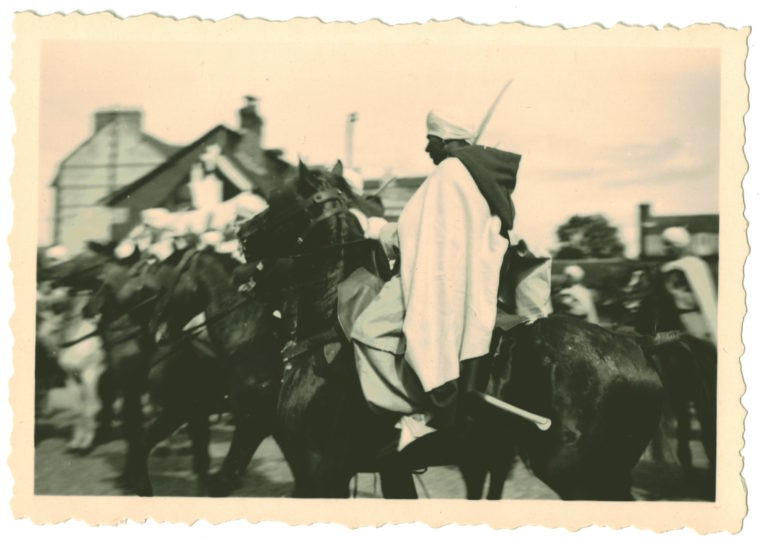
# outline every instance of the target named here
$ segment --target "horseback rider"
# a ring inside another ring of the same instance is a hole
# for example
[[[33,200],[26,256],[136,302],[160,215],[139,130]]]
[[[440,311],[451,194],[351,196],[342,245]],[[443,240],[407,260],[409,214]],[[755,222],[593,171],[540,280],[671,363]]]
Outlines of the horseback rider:
[[[671,227],[662,231],[662,240],[667,254],[672,260],[662,265],[661,270],[663,285],[673,302],[681,325],[690,335],[716,345],[717,333],[717,302],[715,284],[710,269],[702,259],[690,253],[690,234],[683,227]]]
[[[582,284],[585,276],[585,272],[579,265],[569,265],[562,271],[566,279],[567,286],[559,293],[558,298],[565,308],[568,314],[581,318],[591,323],[600,323],[595,306],[591,290]]]
[[[470,144],[474,133],[470,123],[458,118],[457,114],[431,111],[427,118],[427,152],[436,167],[405,206],[398,222],[383,227],[378,235],[386,251],[399,256],[401,272],[383,285],[379,293],[357,319],[352,330],[357,367],[364,395],[374,410],[400,415],[397,427],[401,429],[400,448],[437,428],[456,424],[461,363],[488,355],[497,316],[501,274],[510,272],[509,266],[524,267],[526,284],[521,278],[501,279],[514,283],[511,295],[518,294],[516,313],[523,320],[529,321],[550,313],[549,292],[549,265],[534,257],[512,231],[515,214],[510,195],[515,186],[520,156],[493,148]],[[523,265],[514,261],[528,259]]]

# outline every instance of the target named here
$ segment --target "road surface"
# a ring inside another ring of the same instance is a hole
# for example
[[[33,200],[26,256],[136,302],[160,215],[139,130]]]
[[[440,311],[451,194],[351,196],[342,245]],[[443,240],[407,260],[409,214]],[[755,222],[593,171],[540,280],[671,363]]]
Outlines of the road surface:
[[[126,444],[119,438],[98,446],[86,455],[68,453],[66,449],[73,416],[66,403],[70,396],[63,392],[54,392],[51,399],[58,403],[36,421],[35,470],[35,494],[40,495],[124,495],[115,480],[122,468]],[[667,443],[664,448],[665,462],[656,462],[646,453],[635,468],[633,494],[635,498],[645,500],[708,500],[702,488],[687,483],[674,459],[674,446]],[[154,450],[150,458],[149,468],[155,496],[194,496],[196,491],[196,479],[192,470],[190,444],[185,431],[181,429]],[[288,497],[292,488],[292,476],[274,439],[268,438],[260,446],[250,464],[242,486],[234,495],[245,497]],[[429,468],[424,474],[415,476],[419,497],[442,498],[465,498],[464,486],[457,468],[453,467]],[[504,499],[558,499],[553,492],[520,463],[516,463],[504,487]],[[218,468],[227,451],[232,429],[226,418],[212,424],[210,452],[212,459],[211,472]],[[364,473],[352,480],[350,490],[358,497],[382,497],[376,475]],[[703,469],[707,463],[700,443],[695,441],[693,445],[694,465]]]

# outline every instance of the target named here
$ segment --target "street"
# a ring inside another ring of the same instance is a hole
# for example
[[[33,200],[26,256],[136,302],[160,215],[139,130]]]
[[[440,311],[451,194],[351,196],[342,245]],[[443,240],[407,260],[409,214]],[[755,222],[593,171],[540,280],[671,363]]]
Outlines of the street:
[[[125,495],[115,481],[122,469],[126,443],[120,438],[98,446],[86,455],[74,454],[66,451],[72,417],[65,404],[69,396],[64,389],[53,389],[51,400],[56,400],[56,406],[37,420],[35,455],[35,495]],[[196,480],[192,468],[190,442],[183,427],[154,450],[150,458],[149,469],[155,496],[194,496],[196,489]],[[707,500],[701,488],[687,483],[674,458],[674,447],[666,443],[664,447],[665,462],[653,462],[648,450],[635,468],[632,495],[639,500]],[[275,441],[270,437],[262,443],[251,462],[242,485],[233,495],[243,497],[289,497],[292,489],[292,476]],[[456,467],[436,467],[414,477],[420,498],[464,498],[464,485]],[[504,499],[557,499],[555,493],[539,480],[518,461],[506,481]],[[225,416],[211,425],[211,472],[217,470],[228,449],[232,428]],[[377,475],[362,472],[350,484],[351,495],[359,497],[382,497]],[[696,440],[692,444],[694,465],[701,470],[706,466],[706,460],[701,444]],[[116,421],[115,432],[120,430]]]

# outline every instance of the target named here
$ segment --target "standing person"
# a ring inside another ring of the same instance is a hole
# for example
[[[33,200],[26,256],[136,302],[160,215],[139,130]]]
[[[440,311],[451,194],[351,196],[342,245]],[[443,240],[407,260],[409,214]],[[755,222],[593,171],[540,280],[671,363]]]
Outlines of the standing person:
[[[591,290],[582,284],[585,274],[584,270],[579,265],[569,265],[563,271],[567,285],[559,294],[559,300],[565,307],[568,314],[581,318],[591,323],[599,324],[599,319],[595,307]]]
[[[717,300],[715,284],[709,266],[700,258],[690,253],[690,235],[683,227],[670,227],[661,233],[667,255],[673,260],[662,265],[661,270],[663,285],[673,302],[684,330],[693,336],[716,345],[717,333]]]
[[[460,363],[488,354],[496,317],[501,268],[508,251],[515,212],[509,195],[515,186],[520,156],[493,148],[471,145],[473,128],[455,114],[431,111],[427,118],[427,152],[436,167],[405,206],[398,222],[383,227],[378,236],[388,253],[399,254],[401,273],[390,280],[357,319],[352,330],[357,366],[364,395],[374,410],[393,413],[401,430],[400,449],[416,438],[440,427],[454,425],[456,419]],[[520,315],[533,319],[549,314],[549,264],[541,271],[527,271],[538,284],[522,286],[527,292]],[[524,243],[516,241],[514,255],[532,258]]]

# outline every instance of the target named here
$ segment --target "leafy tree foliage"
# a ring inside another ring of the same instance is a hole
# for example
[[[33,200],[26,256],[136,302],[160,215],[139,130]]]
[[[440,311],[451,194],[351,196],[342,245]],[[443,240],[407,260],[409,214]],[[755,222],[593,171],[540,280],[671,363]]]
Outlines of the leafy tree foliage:
[[[618,229],[609,222],[602,214],[584,216],[574,215],[566,222],[558,227],[557,234],[561,246],[555,254],[555,258],[564,259],[607,258],[614,258],[624,256],[625,246],[619,237]]]

